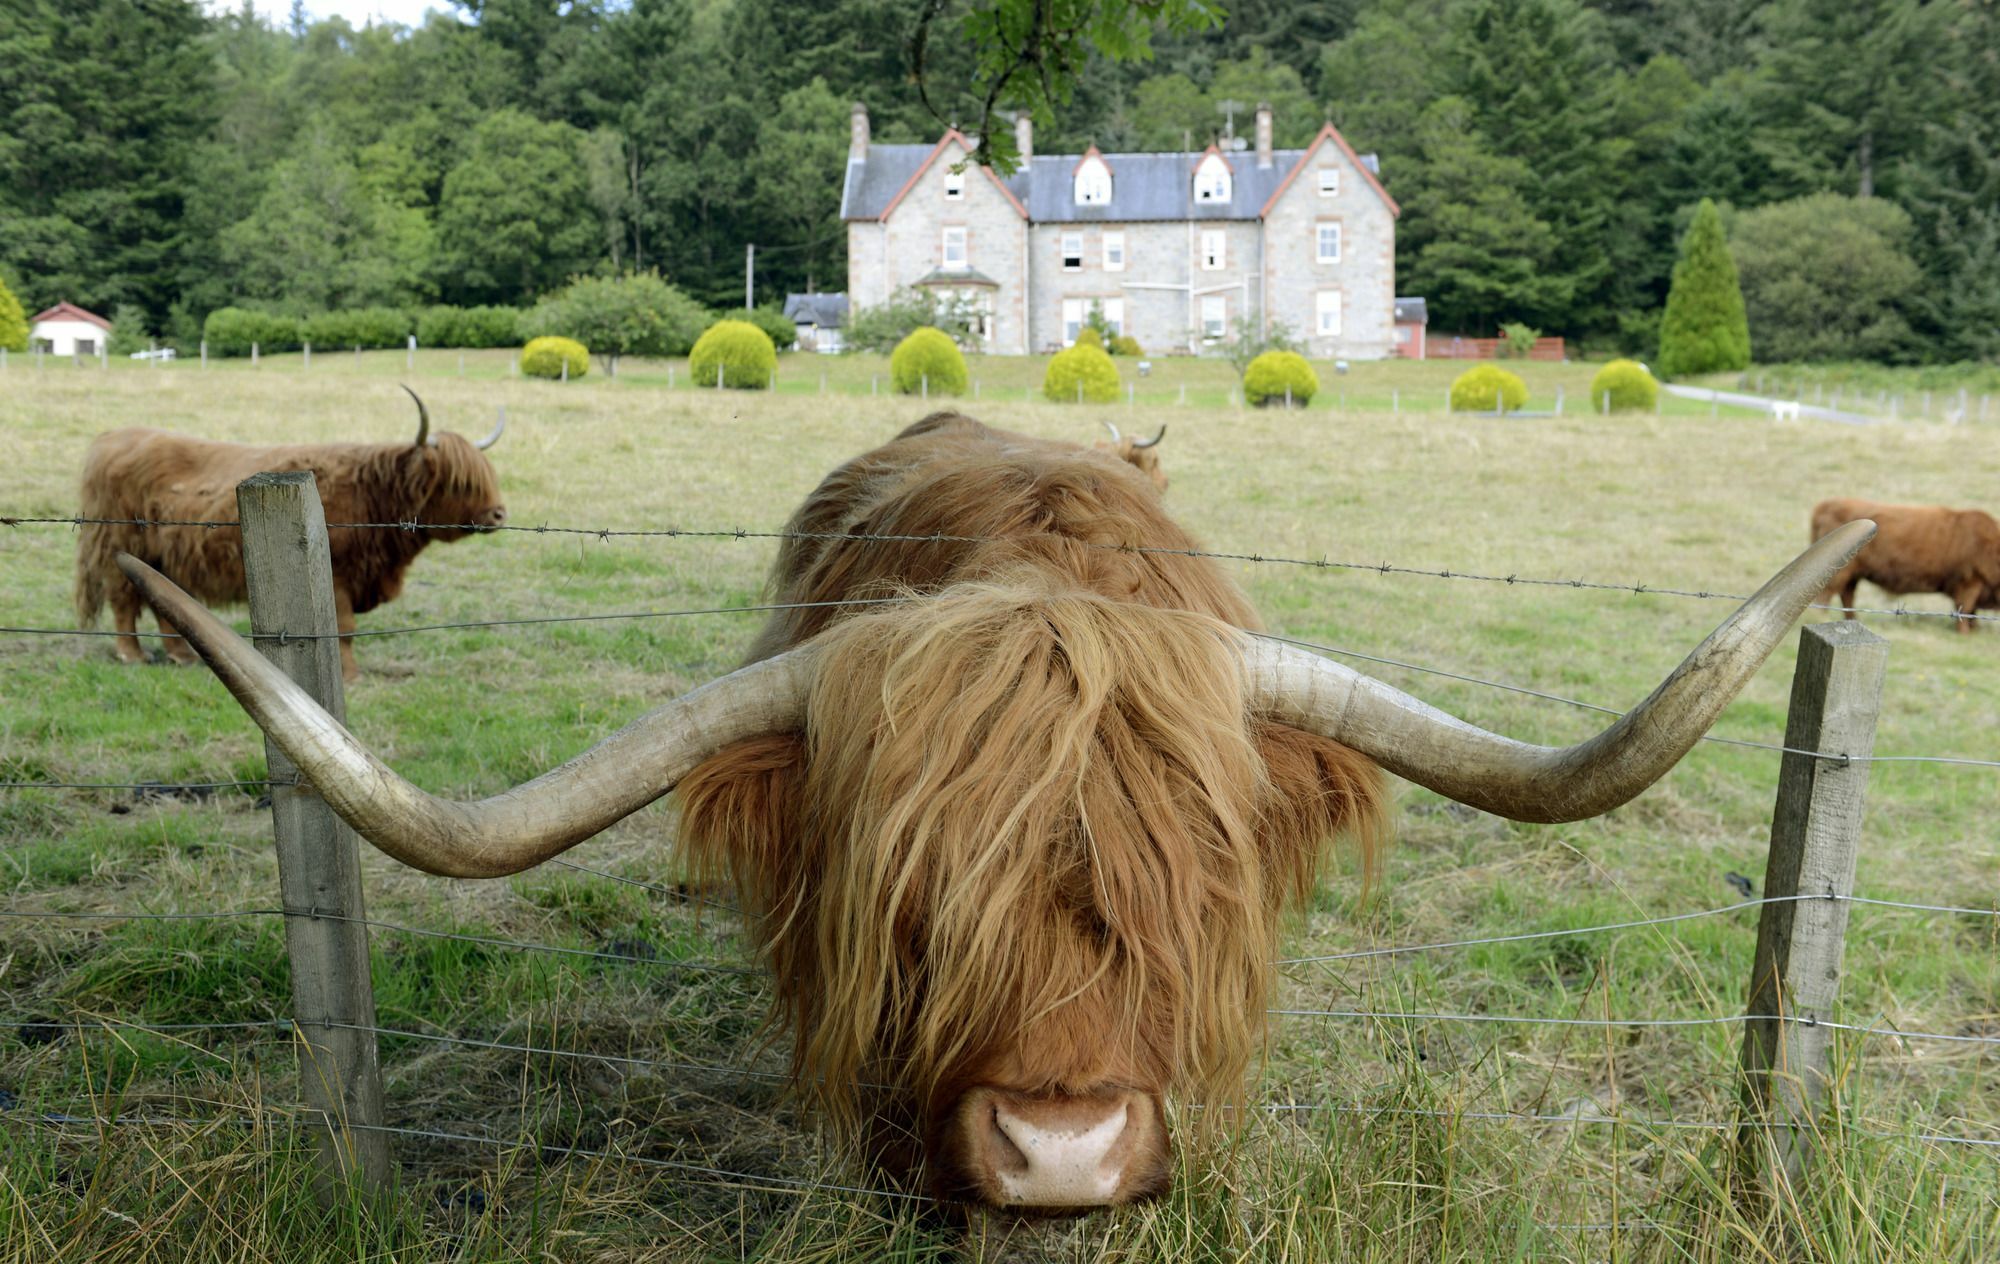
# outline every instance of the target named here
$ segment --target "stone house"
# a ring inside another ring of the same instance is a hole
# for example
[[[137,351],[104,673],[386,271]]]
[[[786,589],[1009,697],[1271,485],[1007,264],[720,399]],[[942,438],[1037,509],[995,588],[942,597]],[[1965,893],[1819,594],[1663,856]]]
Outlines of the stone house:
[[[932,145],[873,144],[865,106],[856,103],[851,116],[851,143],[840,212],[848,227],[848,297],[857,309],[874,306],[905,286],[926,287],[971,309],[975,333],[987,352],[1019,355],[1071,344],[1092,307],[1150,353],[1194,352],[1229,340],[1240,318],[1264,329],[1279,321],[1318,358],[1382,358],[1395,352],[1394,227],[1400,209],[1378,180],[1373,156],[1358,156],[1330,123],[1304,149],[1274,150],[1270,107],[1257,109],[1254,148],[1170,153],[1035,155],[1027,117],[1014,125],[1023,166],[1008,178],[965,162],[975,143],[953,129]]]

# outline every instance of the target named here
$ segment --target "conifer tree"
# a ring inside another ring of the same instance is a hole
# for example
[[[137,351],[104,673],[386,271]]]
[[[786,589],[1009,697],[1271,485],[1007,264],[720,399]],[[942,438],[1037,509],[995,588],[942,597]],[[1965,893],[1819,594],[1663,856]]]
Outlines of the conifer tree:
[[[28,349],[29,328],[24,310],[18,300],[6,285],[4,278],[0,278],[0,349],[12,351],[24,351]]]
[[[1668,377],[1741,369],[1750,363],[1750,343],[1747,319],[1736,267],[1725,241],[1719,214],[1712,200],[1701,201],[1682,244],[1681,256],[1675,265],[1661,329],[1660,372]]]

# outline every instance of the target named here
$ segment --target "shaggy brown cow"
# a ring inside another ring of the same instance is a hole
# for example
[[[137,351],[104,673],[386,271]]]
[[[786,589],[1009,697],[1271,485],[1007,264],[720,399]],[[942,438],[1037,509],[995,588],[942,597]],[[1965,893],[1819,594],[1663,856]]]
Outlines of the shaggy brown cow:
[[[1155,449],[1164,436],[1167,427],[1163,424],[1151,440],[1122,436],[1115,424],[1107,421],[1103,423],[1110,434],[1109,440],[1099,440],[1093,445],[1096,450],[1111,452],[1147,475],[1161,492],[1167,491],[1169,480]]]
[[[1949,597],[1958,616],[1954,623],[1962,634],[1974,631],[1976,610],[2000,608],[2000,525],[1985,511],[1881,504],[1849,497],[1821,501],[1811,512],[1811,535],[1815,541],[1848,522],[1867,518],[1879,524],[1875,539],[1831,580],[1825,597],[1836,598],[1852,620],[1858,583],[1865,579],[1893,595],[1933,591]]]
[[[430,434],[427,410],[418,398],[420,425],[413,444],[330,444],[254,446],[205,440],[141,427],[101,434],[88,449],[81,485],[81,518],[120,520],[234,521],[236,484],[256,472],[313,471],[328,522],[436,524],[407,531],[336,529],[329,531],[339,631],[352,634],[354,618],[398,597],[410,564],[428,544],[499,526],[506,520],[495,472],[482,451],[498,440],[505,421],[477,444],[453,433]],[[116,568],[120,553],[141,558],[205,601],[236,604],[246,598],[240,535],[235,527],[145,526],[106,521],[82,526],[73,596],[80,626],[90,628],[107,601],[112,609],[117,657],[128,664],[146,661],[136,631],[141,598]],[[167,620],[158,619],[168,655],[179,663],[198,661]],[[343,673],[350,681],[359,675],[350,640],[342,636]]]
[[[1813,546],[1712,635],[1643,703],[1592,740],[1564,749],[1529,746],[1470,726],[1340,664],[1254,633],[1258,620],[1234,581],[1166,515],[1154,485],[1122,460],[937,414],[830,474],[793,518],[772,581],[782,603],[907,596],[894,604],[780,610],[740,670],[652,711],[560,768],[498,797],[468,804],[437,799],[401,780],[214,617],[136,561],[123,565],[338,813],[386,853],[435,874],[496,877],[538,864],[679,786],[685,847],[698,866],[730,873],[742,889],[793,1035],[796,1082],[866,1136],[890,1169],[920,1174],[931,1191],[1000,1206],[1076,1208],[1125,1202],[1164,1190],[1173,1164],[1163,1110],[1170,1094],[1231,1103],[1261,1044],[1281,915],[1311,892],[1325,847],[1343,831],[1367,849],[1383,818],[1382,767],[1476,807],[1525,821],[1573,820],[1611,810],[1665,773],[1695,741],[1870,529],[1858,523]]]

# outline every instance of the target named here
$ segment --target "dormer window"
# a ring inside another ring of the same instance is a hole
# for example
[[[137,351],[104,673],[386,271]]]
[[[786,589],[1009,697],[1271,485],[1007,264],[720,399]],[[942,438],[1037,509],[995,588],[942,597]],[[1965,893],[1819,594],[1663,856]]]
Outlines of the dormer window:
[[[1228,165],[1217,153],[1211,152],[1204,157],[1196,169],[1194,179],[1194,198],[1197,204],[1222,204],[1231,201],[1232,183],[1232,174]]]
[[[1074,176],[1074,200],[1077,205],[1104,205],[1110,201],[1112,192],[1111,174],[1107,164],[1093,151],[1084,157],[1077,167]]]
[[[1323,197],[1334,197],[1339,195],[1339,169],[1335,167],[1326,167],[1318,169],[1318,179],[1319,195]]]
[[[965,172],[947,170],[944,177],[944,195],[947,200],[963,200],[965,185]]]

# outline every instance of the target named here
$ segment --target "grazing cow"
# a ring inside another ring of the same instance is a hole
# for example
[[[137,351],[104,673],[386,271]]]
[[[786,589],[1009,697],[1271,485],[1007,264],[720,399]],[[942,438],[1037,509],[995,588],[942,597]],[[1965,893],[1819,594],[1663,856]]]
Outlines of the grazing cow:
[[[1645,701],[1596,737],[1568,749],[1531,746],[1470,726],[1345,666],[1268,637],[1232,577],[1169,518],[1151,481],[1106,454],[994,430],[961,415],[937,414],[830,473],[792,518],[771,585],[777,603],[824,603],[775,612],[744,667],[650,712],[561,767],[491,800],[442,801],[399,778],[210,613],[136,561],[122,565],[334,808],[385,853],[434,874],[496,877],[535,865],[679,787],[683,845],[698,868],[727,871],[741,888],[792,1035],[795,1080],[895,1172],[919,1177],[933,1193],[997,1206],[1073,1209],[1127,1202],[1165,1190],[1173,1165],[1165,1115],[1169,1095],[1209,1102],[1199,1122],[1225,1116],[1263,1042],[1278,926],[1313,890],[1324,849],[1344,833],[1367,850],[1386,813],[1382,768],[1484,810],[1527,821],[1574,820],[1611,810],[1665,773],[1686,752],[1870,530],[1858,523],[1813,546],[1716,631]]]
[[[1837,598],[1851,620],[1858,583],[1865,579],[1893,595],[1933,591],[1949,597],[1957,614],[1956,625],[1962,634],[1974,631],[1976,610],[2000,608],[2000,526],[1987,512],[1931,506],[1888,505],[1852,498],[1836,498],[1817,503],[1811,514],[1811,535],[1815,541],[1848,522],[1866,518],[1879,524],[1876,538],[1830,581],[1826,596]]]
[[[1161,493],[1167,490],[1169,481],[1155,449],[1163,438],[1167,426],[1163,424],[1151,440],[1124,437],[1113,423],[1106,420],[1104,424],[1110,435],[1109,441],[1099,440],[1093,445],[1096,450],[1109,451],[1147,475]]]
[[[330,530],[332,564],[344,676],[351,680],[359,674],[350,641],[355,617],[398,597],[410,562],[432,541],[450,541],[503,524],[506,515],[493,468],[482,452],[499,439],[505,420],[477,444],[453,433],[430,434],[428,412],[417,398],[420,422],[413,444],[311,444],[256,446],[211,441],[140,427],[101,434],[89,447],[82,477],[80,517],[113,521],[86,523],[80,533],[73,598],[81,627],[90,628],[107,601],[113,613],[117,657],[128,664],[146,661],[136,633],[140,596],[116,569],[120,553],[142,558],[201,599],[219,603],[242,602],[246,594],[240,535],[235,527],[137,525],[154,521],[210,522],[236,519],[235,487],[255,472],[313,471],[329,523],[432,523],[410,531]],[[167,653],[175,662],[192,663],[197,658],[162,617]]]

